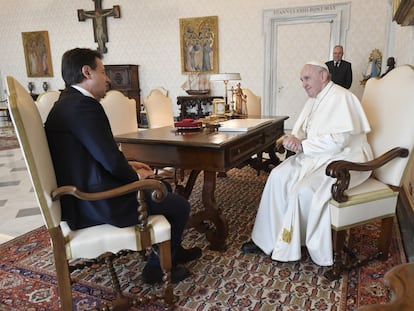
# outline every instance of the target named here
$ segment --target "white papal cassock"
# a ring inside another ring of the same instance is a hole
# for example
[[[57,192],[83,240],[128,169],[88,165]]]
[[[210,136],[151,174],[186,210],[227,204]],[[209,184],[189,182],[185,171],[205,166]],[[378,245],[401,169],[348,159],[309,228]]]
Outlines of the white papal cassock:
[[[336,181],[325,174],[326,165],[334,160],[343,159],[359,162],[372,160],[372,152],[365,135],[370,131],[370,127],[359,101],[354,94],[331,82],[314,98],[310,98],[306,103],[291,133],[302,140],[302,152],[288,158],[272,170],[264,189],[253,229],[252,238],[253,242],[267,254],[271,254],[272,259],[280,261],[295,261],[301,259],[301,246],[305,244],[313,261],[319,265],[324,266],[333,265],[333,256],[331,232],[330,215],[327,203],[331,196],[331,184]],[[362,182],[369,176],[369,172],[359,173],[352,172],[350,188]]]

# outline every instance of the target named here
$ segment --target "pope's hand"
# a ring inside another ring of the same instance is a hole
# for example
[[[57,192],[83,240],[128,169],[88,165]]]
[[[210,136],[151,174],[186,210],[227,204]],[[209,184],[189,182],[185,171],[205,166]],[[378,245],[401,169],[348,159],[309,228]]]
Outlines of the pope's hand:
[[[292,135],[285,135],[283,139],[283,147],[288,150],[293,152],[297,153],[302,151],[302,147],[301,140],[296,137]]]

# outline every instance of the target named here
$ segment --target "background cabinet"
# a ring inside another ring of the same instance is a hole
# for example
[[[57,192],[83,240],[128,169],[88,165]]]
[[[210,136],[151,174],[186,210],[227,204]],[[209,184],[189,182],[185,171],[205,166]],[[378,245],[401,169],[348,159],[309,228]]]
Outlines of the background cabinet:
[[[110,85],[110,89],[117,90],[121,92],[125,95],[131,98],[135,99],[136,103],[138,124],[141,124],[140,115],[141,108],[139,80],[138,65],[105,65],[105,69],[107,74],[111,81]]]

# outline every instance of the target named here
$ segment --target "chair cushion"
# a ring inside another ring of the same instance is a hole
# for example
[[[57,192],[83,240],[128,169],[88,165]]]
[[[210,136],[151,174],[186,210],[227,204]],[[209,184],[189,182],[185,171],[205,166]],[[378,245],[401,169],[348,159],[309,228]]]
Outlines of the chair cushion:
[[[68,259],[83,258],[94,258],[108,251],[115,253],[121,250],[126,249],[138,251],[141,250],[138,228],[134,226],[122,228],[117,227],[107,224],[90,227],[78,230],[71,230],[66,222],[61,222],[62,231],[66,241],[66,251]],[[170,240],[171,232],[170,224],[164,216],[160,215],[152,215],[148,217],[148,226],[150,231],[152,244],[160,243],[165,241]]]
[[[389,217],[395,214],[396,205],[398,196],[398,192],[394,191],[387,185],[373,178],[370,178],[363,183],[345,192],[348,196],[348,201],[341,203],[331,199],[328,204],[331,216],[331,227],[336,230],[341,230],[379,218],[384,218]]]

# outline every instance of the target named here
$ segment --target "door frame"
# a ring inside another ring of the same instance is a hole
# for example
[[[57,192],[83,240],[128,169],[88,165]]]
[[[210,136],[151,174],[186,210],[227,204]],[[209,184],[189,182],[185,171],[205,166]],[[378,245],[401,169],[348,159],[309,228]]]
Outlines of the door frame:
[[[333,49],[335,45],[339,44],[345,47],[346,43],[346,36],[349,26],[350,2],[345,3],[339,3],[309,6],[295,7],[265,10],[263,11],[264,33],[264,85],[262,109],[262,115],[267,115],[269,116],[276,115],[277,101],[277,57],[278,27],[281,25],[298,24],[315,23],[331,23],[330,34],[329,55],[332,55]]]

